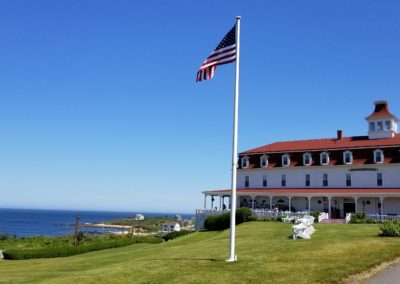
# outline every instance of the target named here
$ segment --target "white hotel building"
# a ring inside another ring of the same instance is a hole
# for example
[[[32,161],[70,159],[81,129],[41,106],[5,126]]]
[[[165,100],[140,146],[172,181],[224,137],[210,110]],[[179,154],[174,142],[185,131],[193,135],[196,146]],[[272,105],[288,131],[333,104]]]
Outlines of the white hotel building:
[[[343,137],[341,129],[337,131],[337,137],[331,138],[295,141],[277,142],[239,153],[239,164],[237,178],[237,207],[245,207],[270,210],[277,208],[282,210],[299,211],[319,210],[329,213],[330,218],[344,218],[347,212],[365,212],[369,214],[386,215],[400,215],[400,136],[397,132],[398,118],[389,112],[387,101],[376,101],[373,113],[366,117],[368,132],[366,136]],[[204,208],[221,209],[228,207],[230,193],[229,189],[204,191]]]

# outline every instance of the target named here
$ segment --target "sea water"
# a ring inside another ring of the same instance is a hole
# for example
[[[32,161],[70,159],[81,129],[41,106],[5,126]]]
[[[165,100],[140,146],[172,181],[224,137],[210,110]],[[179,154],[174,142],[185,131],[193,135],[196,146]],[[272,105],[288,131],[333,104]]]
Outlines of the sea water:
[[[18,237],[41,236],[55,236],[70,235],[74,233],[74,225],[77,214],[80,218],[80,223],[93,222],[103,222],[115,219],[134,216],[137,213],[144,214],[145,218],[154,217],[162,217],[164,216],[173,217],[177,214],[181,215],[184,218],[192,218],[192,214],[155,213],[132,212],[118,212],[96,211],[48,210],[26,209],[0,209],[0,233],[6,233],[12,236],[15,235]]]

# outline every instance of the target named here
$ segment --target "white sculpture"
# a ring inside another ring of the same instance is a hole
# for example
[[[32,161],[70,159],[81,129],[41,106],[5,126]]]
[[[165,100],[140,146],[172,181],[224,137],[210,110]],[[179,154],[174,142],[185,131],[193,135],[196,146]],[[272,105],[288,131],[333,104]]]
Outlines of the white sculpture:
[[[297,239],[299,237],[305,239],[310,239],[312,234],[316,231],[312,225],[314,221],[314,217],[312,216],[306,215],[296,220],[296,225],[292,225],[293,233],[293,239]]]

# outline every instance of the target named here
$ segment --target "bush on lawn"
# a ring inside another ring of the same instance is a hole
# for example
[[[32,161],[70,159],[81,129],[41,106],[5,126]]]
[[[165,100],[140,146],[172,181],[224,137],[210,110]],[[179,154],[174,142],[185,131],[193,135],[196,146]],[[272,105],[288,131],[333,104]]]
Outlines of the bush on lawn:
[[[313,210],[315,211],[311,211],[310,214],[310,215],[314,217],[314,223],[318,223],[318,217],[320,213],[319,211]]]
[[[380,236],[393,237],[400,237],[400,223],[398,222],[393,222],[385,221],[380,228],[381,232],[380,231]]]
[[[182,230],[180,231],[176,231],[170,232],[162,236],[162,239],[165,241],[171,240],[176,238],[182,236],[192,233],[192,231]]]
[[[160,243],[162,239],[155,237],[137,237],[132,239],[127,239],[104,242],[94,243],[86,245],[74,246],[66,246],[54,247],[35,249],[12,249],[4,251],[3,254],[5,259],[16,260],[30,259],[39,258],[45,258],[64,257],[69,256],[100,250],[125,246],[137,243]]]
[[[282,222],[281,218],[279,217],[259,217],[255,220],[257,221],[270,222]]]
[[[211,215],[207,217],[204,223],[205,230],[206,229],[212,231],[222,230],[226,229],[230,227],[230,214],[229,212],[218,215]],[[236,210],[236,224],[240,224],[244,222],[253,220],[251,212],[251,210],[247,208],[240,208]]]

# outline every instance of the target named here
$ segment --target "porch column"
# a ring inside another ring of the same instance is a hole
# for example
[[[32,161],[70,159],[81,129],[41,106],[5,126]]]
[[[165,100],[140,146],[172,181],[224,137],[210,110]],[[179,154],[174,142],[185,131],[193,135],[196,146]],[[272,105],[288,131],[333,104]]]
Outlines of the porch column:
[[[269,196],[270,198],[270,210],[274,209],[273,208],[272,202],[273,200],[273,196]]]
[[[385,215],[384,214],[383,211],[384,213],[383,205],[384,197],[380,197],[381,209],[381,215]]]
[[[215,196],[211,195],[211,209],[214,209],[213,205],[214,203],[214,197]]]
[[[254,212],[254,202],[255,196],[251,196],[252,198],[252,209]]]
[[[206,206],[207,197],[207,194],[204,194],[204,209],[208,208]]]
[[[332,218],[331,211],[331,197],[328,197],[328,210],[329,218]]]
[[[220,205],[219,203],[219,209],[222,210],[222,196],[219,196],[219,199],[220,203],[219,201]]]
[[[291,212],[291,201],[292,197],[290,196],[288,196],[289,206],[289,212]]]
[[[355,202],[355,213],[358,213],[358,206],[357,205],[358,201],[358,197],[353,197]]]
[[[307,197],[308,201],[308,211],[311,212],[311,198],[313,197]]]

